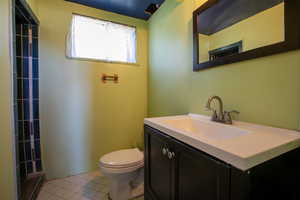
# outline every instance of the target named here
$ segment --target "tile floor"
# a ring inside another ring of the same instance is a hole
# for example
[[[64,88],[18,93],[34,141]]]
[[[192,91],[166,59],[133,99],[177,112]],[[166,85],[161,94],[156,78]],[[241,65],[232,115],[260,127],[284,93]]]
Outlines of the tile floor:
[[[96,171],[98,172],[94,172],[72,176],[66,178],[53,180],[51,181],[45,182],[38,196],[37,200],[109,200],[108,196],[109,186],[108,188],[109,183],[108,179],[100,174],[100,172]],[[144,200],[143,196],[133,200]]]

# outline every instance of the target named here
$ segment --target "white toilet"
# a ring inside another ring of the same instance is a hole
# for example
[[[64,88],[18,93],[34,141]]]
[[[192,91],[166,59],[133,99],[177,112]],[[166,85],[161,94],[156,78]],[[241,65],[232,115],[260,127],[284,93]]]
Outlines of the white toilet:
[[[100,158],[99,163],[100,169],[103,174],[110,179],[110,191],[109,195],[112,200],[126,200],[143,195],[144,193],[144,157],[143,152],[136,148],[134,149],[129,149],[112,152],[107,154]]]

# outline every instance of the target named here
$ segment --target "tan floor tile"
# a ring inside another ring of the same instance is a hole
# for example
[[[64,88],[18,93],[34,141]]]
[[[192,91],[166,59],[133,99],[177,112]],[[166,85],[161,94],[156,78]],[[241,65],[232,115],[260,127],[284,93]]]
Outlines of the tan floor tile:
[[[38,197],[38,200],[108,200],[107,194],[109,191],[109,181],[106,177],[102,176],[99,171],[95,171],[90,173],[82,174],[75,176],[65,177],[67,178],[53,180],[45,182],[42,188]],[[144,200],[143,196],[133,200]]]

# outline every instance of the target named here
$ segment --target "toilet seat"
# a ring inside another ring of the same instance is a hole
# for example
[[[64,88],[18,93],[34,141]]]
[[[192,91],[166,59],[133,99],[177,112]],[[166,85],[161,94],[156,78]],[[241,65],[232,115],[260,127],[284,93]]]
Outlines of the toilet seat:
[[[115,168],[105,167],[100,164],[100,168],[103,173],[108,174],[124,174],[132,172],[137,170],[143,167],[144,167],[144,163],[143,162],[140,164],[135,166],[127,167],[119,168]]]
[[[144,158],[143,153],[136,148],[137,149],[128,149],[117,151],[107,154],[100,158],[99,163],[100,167],[104,170],[108,172],[115,173],[121,173],[133,171],[144,166]]]

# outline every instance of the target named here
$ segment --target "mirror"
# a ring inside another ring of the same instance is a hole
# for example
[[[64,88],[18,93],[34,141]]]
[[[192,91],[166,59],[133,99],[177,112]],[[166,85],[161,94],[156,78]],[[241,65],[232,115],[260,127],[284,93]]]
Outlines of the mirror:
[[[299,34],[299,28],[290,28],[288,19],[292,16],[299,16],[298,12],[289,7],[293,5],[299,8],[299,3],[291,0],[209,0],[194,12],[194,71],[211,67],[263,56],[290,50],[297,47],[288,44],[289,41],[300,41],[300,37],[289,37],[289,31],[294,31]],[[294,26],[299,26],[299,22],[294,20]],[[300,48],[298,43],[297,48]]]
[[[262,1],[263,0],[243,0],[239,1],[235,0],[222,0],[214,6],[198,15],[198,23],[199,53],[199,63],[201,63],[213,60],[217,58],[235,54],[284,41],[284,4],[283,0]],[[266,2],[270,2],[267,5]]]

